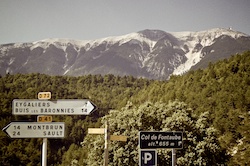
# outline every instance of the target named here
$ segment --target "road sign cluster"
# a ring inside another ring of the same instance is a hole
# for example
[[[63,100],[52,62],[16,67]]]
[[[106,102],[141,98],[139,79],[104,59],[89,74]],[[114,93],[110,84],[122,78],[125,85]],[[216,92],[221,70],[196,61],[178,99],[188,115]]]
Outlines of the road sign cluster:
[[[156,149],[162,148],[167,149],[182,149],[183,147],[183,134],[181,131],[169,132],[149,131],[142,131],[140,132],[139,133],[139,145],[140,149],[139,154],[140,152],[140,158],[139,162],[140,166],[156,166],[157,164],[157,153]],[[173,159],[173,154],[172,157]]]
[[[52,116],[44,116],[47,115],[88,115],[96,109],[96,107],[91,101],[84,99],[61,99],[52,101],[48,100],[39,100],[42,99],[50,99],[52,93],[48,92],[41,92],[37,95],[39,99],[14,99],[12,103],[12,115],[39,115],[37,118],[37,122],[12,122],[2,129],[8,134],[9,137],[14,138],[64,138],[65,134],[65,126],[64,122],[52,122]]]
[[[9,137],[14,138],[41,138],[45,139],[50,138],[64,138],[65,134],[65,122],[52,122],[52,115],[88,115],[96,109],[96,107],[91,101],[84,99],[61,99],[52,101],[50,100],[51,96],[51,92],[39,92],[38,99],[14,99],[12,103],[12,115],[38,115],[37,122],[12,122],[3,128],[3,131],[6,132]],[[141,131],[139,134],[139,146],[140,148],[139,152],[140,158],[139,160],[140,166],[157,166],[157,153],[156,149],[160,148],[177,149],[183,149],[183,143],[182,141],[183,135],[181,131],[172,132]],[[88,131],[89,134],[105,134],[105,155],[107,159],[108,153],[108,140],[121,141],[127,141],[127,136],[117,135],[109,135],[108,124],[106,128],[89,128]],[[106,160],[105,164],[106,166],[108,162]]]
[[[5,126],[2,130],[7,133],[8,136],[12,138],[43,138],[42,153],[42,166],[47,166],[47,138],[65,138],[65,122],[52,122],[52,115],[88,115],[96,109],[96,107],[91,101],[83,99],[62,99],[51,101],[51,92],[38,92],[38,99],[14,99],[12,103],[12,115],[39,115],[37,118],[37,122],[12,122]]]

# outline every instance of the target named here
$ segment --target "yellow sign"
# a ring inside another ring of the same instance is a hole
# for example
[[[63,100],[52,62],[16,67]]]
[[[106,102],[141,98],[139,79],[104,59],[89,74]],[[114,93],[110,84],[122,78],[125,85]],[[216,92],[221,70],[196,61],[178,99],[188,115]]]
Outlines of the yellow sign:
[[[51,99],[51,92],[39,92],[38,95],[38,99],[42,100],[46,100]]]
[[[37,122],[52,122],[52,116],[37,116]]]
[[[117,141],[122,141],[126,142],[127,140],[127,136],[117,135],[110,135],[110,140]]]

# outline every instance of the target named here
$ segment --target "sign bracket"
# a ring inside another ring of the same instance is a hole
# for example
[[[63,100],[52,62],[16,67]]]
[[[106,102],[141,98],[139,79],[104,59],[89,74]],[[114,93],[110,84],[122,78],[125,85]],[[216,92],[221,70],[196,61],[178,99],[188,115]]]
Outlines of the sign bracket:
[[[108,152],[109,142],[110,140],[117,141],[121,141],[126,142],[127,140],[127,136],[117,135],[110,135],[109,126],[108,122],[105,122],[105,128],[88,128],[88,134],[104,134],[105,141],[104,156],[104,166],[108,166],[108,156],[109,156]]]

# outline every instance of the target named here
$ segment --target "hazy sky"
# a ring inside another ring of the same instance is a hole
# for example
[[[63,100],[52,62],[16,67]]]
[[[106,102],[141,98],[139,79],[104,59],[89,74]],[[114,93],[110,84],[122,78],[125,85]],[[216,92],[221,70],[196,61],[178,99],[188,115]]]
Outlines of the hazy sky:
[[[0,44],[19,42],[30,42],[50,38],[66,38],[84,40],[101,38],[111,36],[118,36],[146,29],[158,29],[168,32],[191,31],[197,31],[220,27],[225,28],[231,27],[235,30],[243,32],[250,35],[250,0],[0,0]]]

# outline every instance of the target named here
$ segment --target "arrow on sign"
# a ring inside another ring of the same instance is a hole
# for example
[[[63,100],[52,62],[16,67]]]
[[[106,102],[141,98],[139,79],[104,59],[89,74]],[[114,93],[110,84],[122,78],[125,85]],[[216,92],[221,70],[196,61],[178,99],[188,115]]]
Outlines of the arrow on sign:
[[[63,122],[54,122],[48,123],[30,122],[12,122],[5,127],[2,130],[7,133],[8,136],[12,138],[64,138],[65,132],[65,123]]]
[[[12,103],[12,114],[15,115],[88,115],[92,112],[97,108],[91,101],[83,99],[61,99],[53,101],[48,101],[33,99],[32,100],[28,99],[14,99]]]

